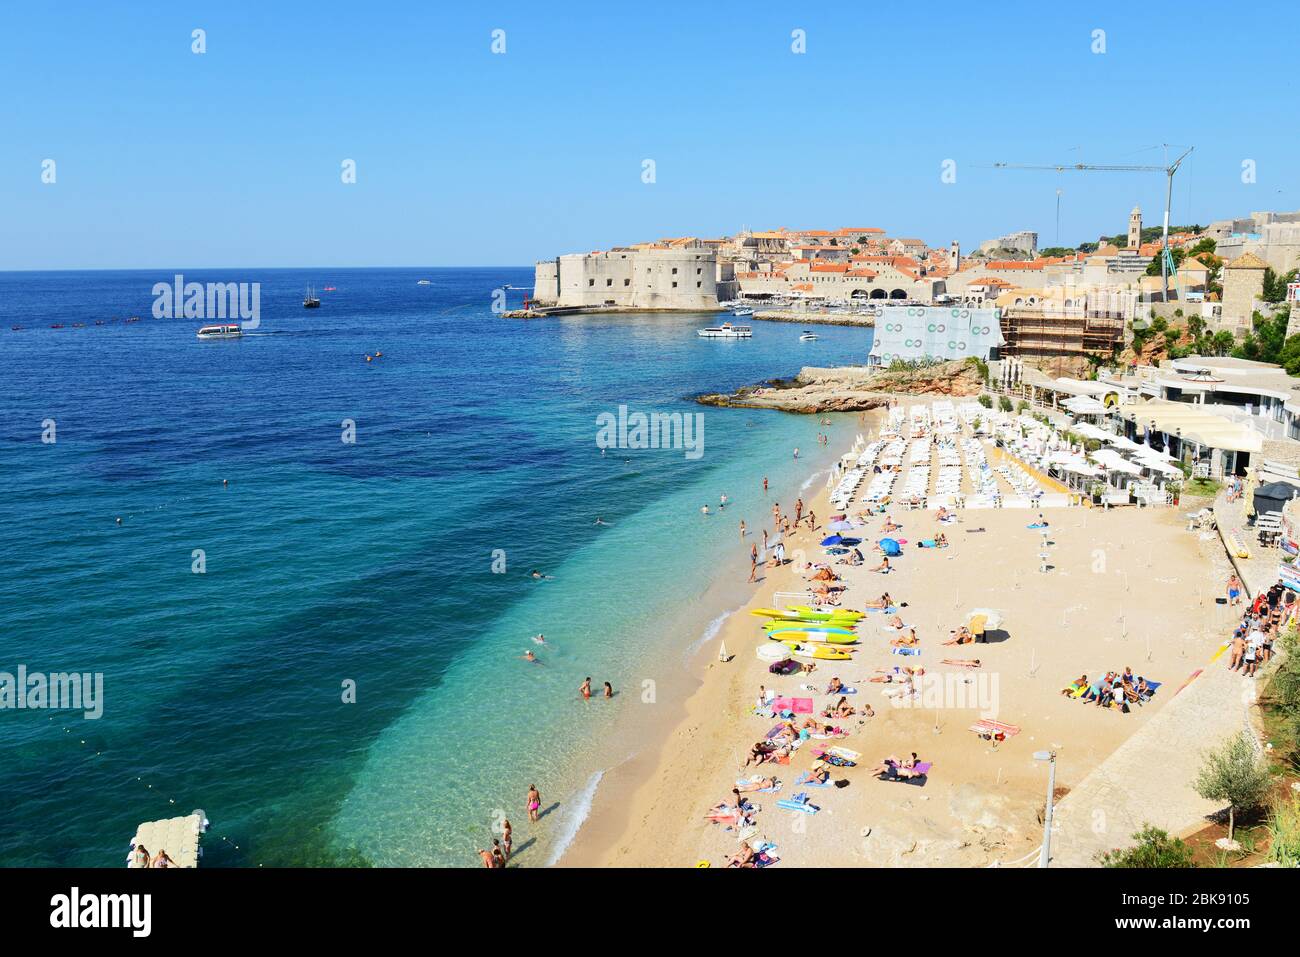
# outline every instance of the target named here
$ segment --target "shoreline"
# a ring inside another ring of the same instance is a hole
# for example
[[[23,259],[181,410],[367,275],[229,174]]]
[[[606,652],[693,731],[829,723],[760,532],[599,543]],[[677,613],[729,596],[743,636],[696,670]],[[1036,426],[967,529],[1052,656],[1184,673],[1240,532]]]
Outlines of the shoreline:
[[[618,764],[606,769],[585,821],[556,865],[564,867],[625,866],[618,858],[621,838],[630,830],[634,809],[656,779],[660,779],[671,764],[669,748],[678,737],[702,725],[701,717],[718,697],[718,685],[728,688],[745,673],[736,666],[742,659],[742,652],[752,649],[753,618],[747,612],[763,605],[767,587],[778,582],[784,588],[794,575],[795,561],[790,561],[784,567],[764,571],[740,607],[720,611],[710,624],[719,617],[724,619],[711,638],[702,633],[685,664],[687,692],[677,698],[671,710],[656,719],[652,728],[645,729],[647,743]],[[810,499],[804,496],[816,486],[818,477],[829,475],[826,468],[815,468],[795,492],[818,517],[818,530],[830,512],[828,484],[824,481]],[[817,541],[804,525],[790,538],[788,552],[795,556]],[[855,423],[855,432],[867,438],[878,429],[882,412],[871,410],[865,423]],[[744,547],[761,538],[763,523],[750,527]],[[723,643],[732,657],[727,664],[718,661],[717,654]],[[829,447],[838,447],[833,437]],[[780,501],[770,494],[770,501]]]

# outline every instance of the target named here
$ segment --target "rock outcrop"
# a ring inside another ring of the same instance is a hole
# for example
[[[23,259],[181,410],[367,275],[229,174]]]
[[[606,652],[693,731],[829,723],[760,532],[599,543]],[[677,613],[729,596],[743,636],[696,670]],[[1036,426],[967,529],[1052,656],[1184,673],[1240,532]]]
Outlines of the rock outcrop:
[[[805,367],[791,380],[775,379],[756,386],[745,387],[732,394],[706,394],[695,397],[699,403],[715,406],[772,409],[807,414],[830,412],[858,412],[887,406],[892,395],[899,394],[967,397],[979,394],[983,386],[981,371],[972,363],[964,359],[916,368],[882,369],[860,366],[829,368]]]

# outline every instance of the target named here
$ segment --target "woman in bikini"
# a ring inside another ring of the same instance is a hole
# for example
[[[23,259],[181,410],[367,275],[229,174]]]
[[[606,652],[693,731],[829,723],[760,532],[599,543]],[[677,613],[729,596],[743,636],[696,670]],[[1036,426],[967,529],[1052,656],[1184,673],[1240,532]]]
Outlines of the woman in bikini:
[[[527,809],[528,819],[532,822],[537,822],[539,819],[540,801],[540,794],[535,785],[530,785],[527,794]]]

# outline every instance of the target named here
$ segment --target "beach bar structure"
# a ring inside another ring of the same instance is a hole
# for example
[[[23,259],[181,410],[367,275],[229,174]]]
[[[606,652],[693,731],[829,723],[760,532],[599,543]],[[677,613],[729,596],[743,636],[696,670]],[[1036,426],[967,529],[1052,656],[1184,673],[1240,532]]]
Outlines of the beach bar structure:
[[[137,867],[134,861],[134,852],[137,846],[143,846],[153,857],[163,850],[180,868],[196,868],[202,856],[201,838],[209,823],[203,810],[197,808],[188,815],[152,821],[140,824],[131,843],[127,859],[127,867]]]
[[[1207,411],[1197,404],[1159,400],[1152,400],[1140,405],[1121,407],[1119,414],[1125,422],[1128,439],[1168,453],[1174,460],[1206,465],[1206,474],[1212,478],[1245,474],[1251,463],[1251,456],[1263,451],[1263,436],[1250,426]]]

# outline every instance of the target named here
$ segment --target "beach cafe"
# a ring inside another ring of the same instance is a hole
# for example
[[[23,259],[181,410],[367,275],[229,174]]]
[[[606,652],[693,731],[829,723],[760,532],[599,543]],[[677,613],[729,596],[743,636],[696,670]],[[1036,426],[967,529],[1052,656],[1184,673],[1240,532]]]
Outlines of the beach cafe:
[[[1263,451],[1263,437],[1249,426],[1209,412],[1194,404],[1161,400],[1151,400],[1140,405],[1121,407],[1118,413],[1125,424],[1126,440],[1136,448],[1144,446],[1156,454],[1146,453],[1149,458],[1164,462],[1181,461],[1191,465],[1195,474],[1217,479],[1246,473],[1251,463],[1251,457]]]

